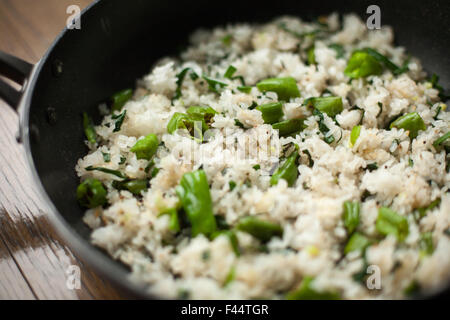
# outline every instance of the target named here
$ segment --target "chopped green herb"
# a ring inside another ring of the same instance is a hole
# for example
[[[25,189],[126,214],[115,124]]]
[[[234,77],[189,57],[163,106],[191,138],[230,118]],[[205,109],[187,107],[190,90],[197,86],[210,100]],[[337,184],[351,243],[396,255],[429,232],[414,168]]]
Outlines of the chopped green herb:
[[[408,161],[409,166],[412,167],[414,166],[414,163],[412,158],[409,158]]]
[[[444,102],[448,100],[450,97],[450,96],[438,82],[439,82],[439,76],[438,76],[435,74],[433,74],[429,80],[433,88],[437,89],[439,91],[439,95],[440,99]]]
[[[257,164],[253,166],[254,171],[255,170],[259,170],[260,169],[260,165],[258,164]]]
[[[398,75],[405,72],[409,70],[406,63],[403,67],[399,67],[390,60],[385,56],[381,54],[377,51],[371,48],[367,48],[363,50],[366,52],[374,58],[379,62],[383,64],[387,68],[396,75]]]
[[[102,152],[102,155],[105,162],[107,163],[111,161],[111,157],[110,153],[106,153]]]
[[[233,251],[238,258],[240,255],[240,251],[239,246],[238,239],[234,231],[232,230],[220,230],[215,232],[214,232],[211,237],[211,239],[214,239],[219,236],[223,235],[227,237],[229,239],[230,245]]]
[[[125,163],[126,161],[126,157],[122,157],[121,155],[120,160],[121,161],[117,164],[121,165]]]
[[[210,92],[211,91],[217,93],[219,89],[227,86],[227,83],[211,78],[205,75],[202,76],[202,77],[208,84]]]
[[[304,149],[306,150],[302,150],[302,153],[306,154],[308,158],[308,167],[313,167],[314,163],[314,160],[313,160],[311,155],[309,151],[310,150]]]
[[[121,113],[116,115],[112,115],[112,119],[115,120],[115,126],[113,130],[113,132],[117,132],[120,131],[121,127],[126,115],[127,110],[125,110]]]
[[[329,133],[329,128],[325,125],[324,121],[324,117],[322,113],[318,109],[314,109],[313,112],[314,115],[319,117],[318,126],[319,124],[319,130],[324,136],[324,141],[328,143],[329,144],[331,144],[335,139],[333,135],[327,135],[328,131]]]
[[[329,45],[329,48],[333,49],[336,53],[336,58],[338,59],[344,57],[345,51],[342,45],[341,45],[334,43]]]
[[[229,187],[230,191],[233,191],[234,190],[236,186],[236,182],[232,181],[229,181]]]
[[[450,131],[443,135],[434,142],[433,145],[436,149],[436,150],[440,150],[443,143],[450,138]]]
[[[236,266],[235,268],[234,264],[230,269],[224,281],[223,286],[224,287],[225,287],[235,279]]]
[[[191,76],[191,79],[194,80],[198,78],[198,76],[191,68],[187,67],[188,68],[184,68],[181,72],[176,75],[177,79],[176,83],[177,87],[175,91],[175,96],[174,94],[173,100],[177,100],[178,99],[182,96],[182,92],[181,90],[184,79],[186,75],[190,70],[194,77]]]
[[[244,125],[237,119],[234,119],[234,121],[235,125],[243,129],[245,129]]]
[[[434,209],[435,208],[440,204],[441,200],[441,198],[437,198],[428,205],[428,206],[416,209],[417,217],[419,219],[425,216],[426,216],[427,212]]]
[[[118,177],[121,178],[125,179],[126,177],[119,171],[106,168],[101,167],[97,167],[89,166],[84,169],[87,171],[98,171],[110,174]]]
[[[370,172],[378,169],[378,166],[376,162],[368,164],[367,165],[366,167]]]
[[[236,90],[240,90],[238,91],[245,93],[250,93],[252,88],[251,86],[240,86],[236,88],[238,89]]]
[[[228,47],[231,45],[232,37],[232,35],[228,34],[229,35],[225,35],[221,40],[224,45]]]

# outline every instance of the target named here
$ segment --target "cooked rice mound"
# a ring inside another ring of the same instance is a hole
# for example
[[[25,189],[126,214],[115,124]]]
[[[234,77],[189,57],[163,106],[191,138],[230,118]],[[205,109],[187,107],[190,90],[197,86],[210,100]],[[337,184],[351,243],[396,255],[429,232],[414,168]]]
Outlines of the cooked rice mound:
[[[131,280],[147,285],[150,293],[164,297],[197,299],[312,298],[300,290],[303,282],[319,298],[363,299],[382,298],[402,299],[417,293],[428,293],[448,284],[450,275],[450,178],[446,140],[438,146],[435,142],[449,131],[450,118],[437,83],[424,72],[419,60],[408,55],[404,48],[393,46],[394,34],[390,27],[384,26],[379,30],[369,30],[358,16],[332,14],[315,22],[305,22],[295,17],[281,17],[263,25],[240,24],[195,32],[190,39],[190,46],[177,58],[168,57],[159,61],[148,75],[138,81],[132,97],[119,111],[111,112],[110,105],[102,104],[99,109],[104,116],[101,124],[95,127],[97,143],[85,141],[90,153],[78,160],[76,171],[81,181],[91,178],[100,180],[107,191],[107,204],[86,210],[84,221],[92,230],[92,243],[104,249],[114,258],[129,266]],[[238,255],[227,236],[191,235],[188,223],[175,233],[170,227],[170,215],[164,213],[169,207],[181,210],[176,188],[184,174],[201,169],[206,173],[215,216],[237,235]],[[259,90],[256,84],[266,78],[293,77],[301,95],[282,102],[282,118],[278,120],[303,119],[302,131],[283,136],[262,118],[262,113],[256,106],[281,101],[276,92]],[[169,134],[167,126],[175,112],[185,113],[189,106],[208,106],[216,111],[207,126],[215,133],[203,141],[193,138],[188,130],[179,129]],[[372,48],[398,66],[408,67],[399,74],[384,66],[379,74],[352,79],[344,72],[354,50]],[[236,227],[248,215],[281,226],[282,234],[264,241]],[[116,170],[129,179],[149,179],[149,187],[137,195],[113,186],[120,177],[98,170],[85,170],[90,166]],[[298,152],[296,181],[290,186],[284,178],[272,185],[271,177],[287,156],[287,152]],[[327,96],[341,97],[343,110],[334,116],[315,112],[306,99]],[[141,139],[150,134],[157,135],[159,146],[152,160],[138,158],[130,149]],[[425,125],[425,130],[419,130],[416,137],[404,128],[389,125],[401,115],[417,112]],[[407,231],[402,238],[395,222],[386,227],[388,231],[382,232],[380,208],[389,208],[397,220],[407,221]],[[359,203],[359,222],[352,231],[345,225],[345,202]],[[364,248],[349,250],[349,239],[356,233],[368,241]],[[126,112],[119,130],[115,126],[118,114]],[[236,69],[231,77],[223,77],[231,65]],[[355,141],[350,134],[359,124],[360,130]],[[184,78],[180,80],[180,72],[187,70]]]

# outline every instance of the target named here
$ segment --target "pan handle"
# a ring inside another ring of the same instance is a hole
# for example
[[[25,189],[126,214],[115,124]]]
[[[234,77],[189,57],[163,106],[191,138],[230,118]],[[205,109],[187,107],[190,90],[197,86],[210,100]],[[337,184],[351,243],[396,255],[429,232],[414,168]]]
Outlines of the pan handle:
[[[0,77],[0,98],[4,99],[10,106],[17,110],[18,106],[24,90],[26,82],[32,70],[33,65],[25,61],[4,52],[0,51],[0,76],[3,76],[13,81],[22,86],[21,90],[19,91],[2,79]]]

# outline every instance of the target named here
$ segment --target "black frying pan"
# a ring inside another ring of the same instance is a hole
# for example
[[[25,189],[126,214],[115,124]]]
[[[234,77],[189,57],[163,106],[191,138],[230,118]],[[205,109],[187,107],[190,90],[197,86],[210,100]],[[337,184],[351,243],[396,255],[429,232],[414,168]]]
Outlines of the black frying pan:
[[[0,52],[0,73],[23,85],[23,92],[17,92],[0,79],[0,96],[19,112],[21,128],[19,136],[27,151],[28,162],[33,173],[35,182],[51,209],[51,220],[58,232],[78,254],[98,271],[128,293],[138,297],[148,297],[142,288],[129,282],[126,277],[126,268],[88,243],[90,229],[81,220],[83,211],[76,202],[75,191],[79,181],[74,170],[76,160],[85,154],[84,135],[80,119],[81,112],[86,111],[90,114],[96,114],[98,105],[120,89],[134,86],[136,79],[149,72],[152,65],[158,58],[176,53],[178,48],[186,42],[188,34],[200,27],[212,27],[233,22],[262,22],[283,14],[295,15],[306,19],[334,11],[342,13],[355,12],[367,19],[366,8],[371,4],[380,5],[383,23],[394,27],[397,43],[406,47],[411,54],[420,58],[427,71],[439,74],[443,87],[450,88],[450,1],[363,1],[275,0],[268,3],[260,1],[211,0],[193,1],[178,1],[110,0],[96,2],[85,9],[81,17],[81,30],[64,30],[58,37],[38,64],[34,66]]]

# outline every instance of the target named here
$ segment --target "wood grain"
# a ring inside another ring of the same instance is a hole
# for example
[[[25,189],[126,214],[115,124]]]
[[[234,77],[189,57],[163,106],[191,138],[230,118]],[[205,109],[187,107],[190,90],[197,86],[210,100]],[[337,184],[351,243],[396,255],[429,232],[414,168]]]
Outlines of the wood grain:
[[[0,99],[0,299],[119,299],[125,297],[96,274],[77,257],[70,250],[55,233],[46,216],[47,208],[40,200],[34,188],[26,162],[23,147],[16,142],[15,135],[18,129],[18,118],[15,112]],[[57,35],[65,25],[67,18],[66,7],[73,4],[84,8],[91,1],[83,0],[0,0],[0,50],[7,52],[33,63],[37,62]],[[68,290],[66,272],[71,265],[79,265],[81,272],[81,289]]]

